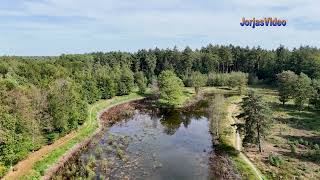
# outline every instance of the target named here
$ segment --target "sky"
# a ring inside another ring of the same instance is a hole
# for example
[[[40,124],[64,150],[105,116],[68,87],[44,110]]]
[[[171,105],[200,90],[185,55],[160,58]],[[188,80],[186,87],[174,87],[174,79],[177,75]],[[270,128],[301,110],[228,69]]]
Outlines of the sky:
[[[306,45],[320,47],[320,0],[228,0],[224,1],[218,0],[0,0],[0,55],[59,55],[65,53],[85,53],[99,51],[136,51],[143,48],[172,48],[176,46],[181,49],[187,46],[195,49],[209,44],[249,46],[259,46],[266,49],[276,49],[280,44],[290,48]],[[248,18],[259,18],[270,17],[284,19],[288,21],[286,26],[276,27],[246,27],[240,26],[240,21],[243,17]]]

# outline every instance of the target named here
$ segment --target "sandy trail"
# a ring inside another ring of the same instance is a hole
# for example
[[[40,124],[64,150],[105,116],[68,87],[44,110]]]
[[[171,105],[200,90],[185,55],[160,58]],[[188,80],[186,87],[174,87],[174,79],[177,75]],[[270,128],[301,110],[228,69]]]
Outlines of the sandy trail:
[[[257,178],[260,180],[263,180],[263,177],[259,170],[256,167],[247,157],[246,155],[241,152],[241,150],[242,144],[240,135],[238,131],[235,134],[235,146],[238,151],[240,151],[239,157],[243,159],[251,168],[255,173]],[[234,115],[238,110],[238,106],[236,104],[237,102],[233,103],[228,107],[228,114],[227,118],[231,118],[232,120],[231,122],[235,123],[237,122],[236,118],[233,117],[233,113]]]
[[[75,131],[74,131],[61,138],[57,140],[52,144],[43,146],[41,149],[32,153],[25,159],[21,161],[17,164],[14,167],[15,171],[12,170],[6,174],[7,175],[3,177],[3,179],[8,180],[17,180],[28,173],[28,172],[32,170],[33,165],[38,161],[39,161],[46,155],[56,149],[62,146],[66,143],[68,142],[75,137],[76,133]]]

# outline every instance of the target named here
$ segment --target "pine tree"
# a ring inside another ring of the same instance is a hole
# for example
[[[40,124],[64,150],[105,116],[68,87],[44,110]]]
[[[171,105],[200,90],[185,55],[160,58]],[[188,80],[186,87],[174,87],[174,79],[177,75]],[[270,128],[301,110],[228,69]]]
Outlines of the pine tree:
[[[254,91],[250,92],[248,96],[244,98],[241,106],[243,111],[238,117],[238,118],[242,118],[245,120],[244,127],[243,132],[244,130],[244,135],[243,144],[246,145],[250,143],[253,144],[257,144],[259,148],[259,151],[262,152],[262,141],[265,136],[267,133],[270,126],[271,116],[271,112],[269,108],[263,101],[261,96],[257,95],[256,95]]]
[[[143,72],[141,71],[140,71],[136,73],[135,76],[135,80],[137,85],[139,89],[139,93],[143,93],[141,94],[145,93],[146,89],[146,83],[147,79],[145,77]]]
[[[160,100],[162,100],[171,105],[175,105],[180,103],[181,98],[182,94],[182,90],[183,84],[181,79],[177,77],[175,73],[172,71],[166,70],[168,71],[163,71],[159,76],[158,81],[160,93]]]

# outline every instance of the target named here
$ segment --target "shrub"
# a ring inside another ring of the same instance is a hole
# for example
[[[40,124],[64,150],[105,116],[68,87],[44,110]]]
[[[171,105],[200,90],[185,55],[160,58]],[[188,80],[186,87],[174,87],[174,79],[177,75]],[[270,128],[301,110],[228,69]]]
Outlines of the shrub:
[[[198,93],[200,89],[200,87],[202,87],[206,85],[207,83],[207,76],[203,74],[199,73],[201,72],[195,71],[197,72],[192,72],[189,76],[185,77],[184,82],[187,87],[194,87],[195,89],[196,94],[198,94]]]
[[[296,145],[294,144],[290,144],[290,149],[292,154],[296,154],[297,150],[296,149]]]
[[[320,148],[318,144],[314,144],[313,148],[316,150],[320,150]]]
[[[8,170],[1,162],[0,165],[0,177],[3,177]]]
[[[224,74],[218,73],[220,74],[214,73],[210,73],[208,76],[207,85],[210,86],[224,86],[228,85],[229,79],[229,74]]]
[[[242,94],[243,91],[246,87],[248,83],[248,74],[241,72],[230,72],[232,73],[228,74],[229,78],[228,79],[228,86],[232,87],[233,88],[237,88],[240,94]]]
[[[257,76],[255,75],[257,74],[251,73],[248,75],[248,84],[253,85],[255,85],[259,83],[259,80]]]
[[[270,154],[268,157],[268,162],[273,166],[280,167],[283,163],[282,159],[280,158],[281,157],[273,154]]]
[[[304,144],[304,140],[301,138],[298,140],[299,144],[303,144],[302,145]]]

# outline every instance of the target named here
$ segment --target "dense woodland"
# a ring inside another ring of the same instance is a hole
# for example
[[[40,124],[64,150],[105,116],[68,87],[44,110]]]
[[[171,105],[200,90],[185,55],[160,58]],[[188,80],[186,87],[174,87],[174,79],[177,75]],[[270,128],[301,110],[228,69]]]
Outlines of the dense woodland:
[[[98,100],[111,98],[117,95],[125,95],[131,93],[137,86],[142,94],[148,86],[157,86],[159,76],[159,88],[166,89],[166,84],[178,84],[167,81],[168,77],[174,79],[181,86],[192,86],[198,91],[200,86],[225,86],[238,87],[241,94],[243,76],[249,75],[249,83],[265,83],[279,86],[280,101],[284,103],[294,97],[297,105],[302,108],[304,103],[309,103],[319,109],[320,104],[320,49],[309,47],[301,47],[297,49],[289,50],[282,46],[274,50],[266,50],[259,48],[244,48],[236,46],[217,46],[209,45],[198,50],[193,50],[188,47],[181,51],[176,48],[172,49],[160,49],[140,50],[134,53],[120,52],[112,52],[104,53],[100,52],[80,55],[62,55],[58,57],[1,57],[0,62],[0,174],[26,156],[31,151],[38,150],[41,146],[54,142],[57,138],[66,134],[85,122],[88,113],[87,107]],[[179,98],[180,91],[175,91],[174,95],[167,98]]]

